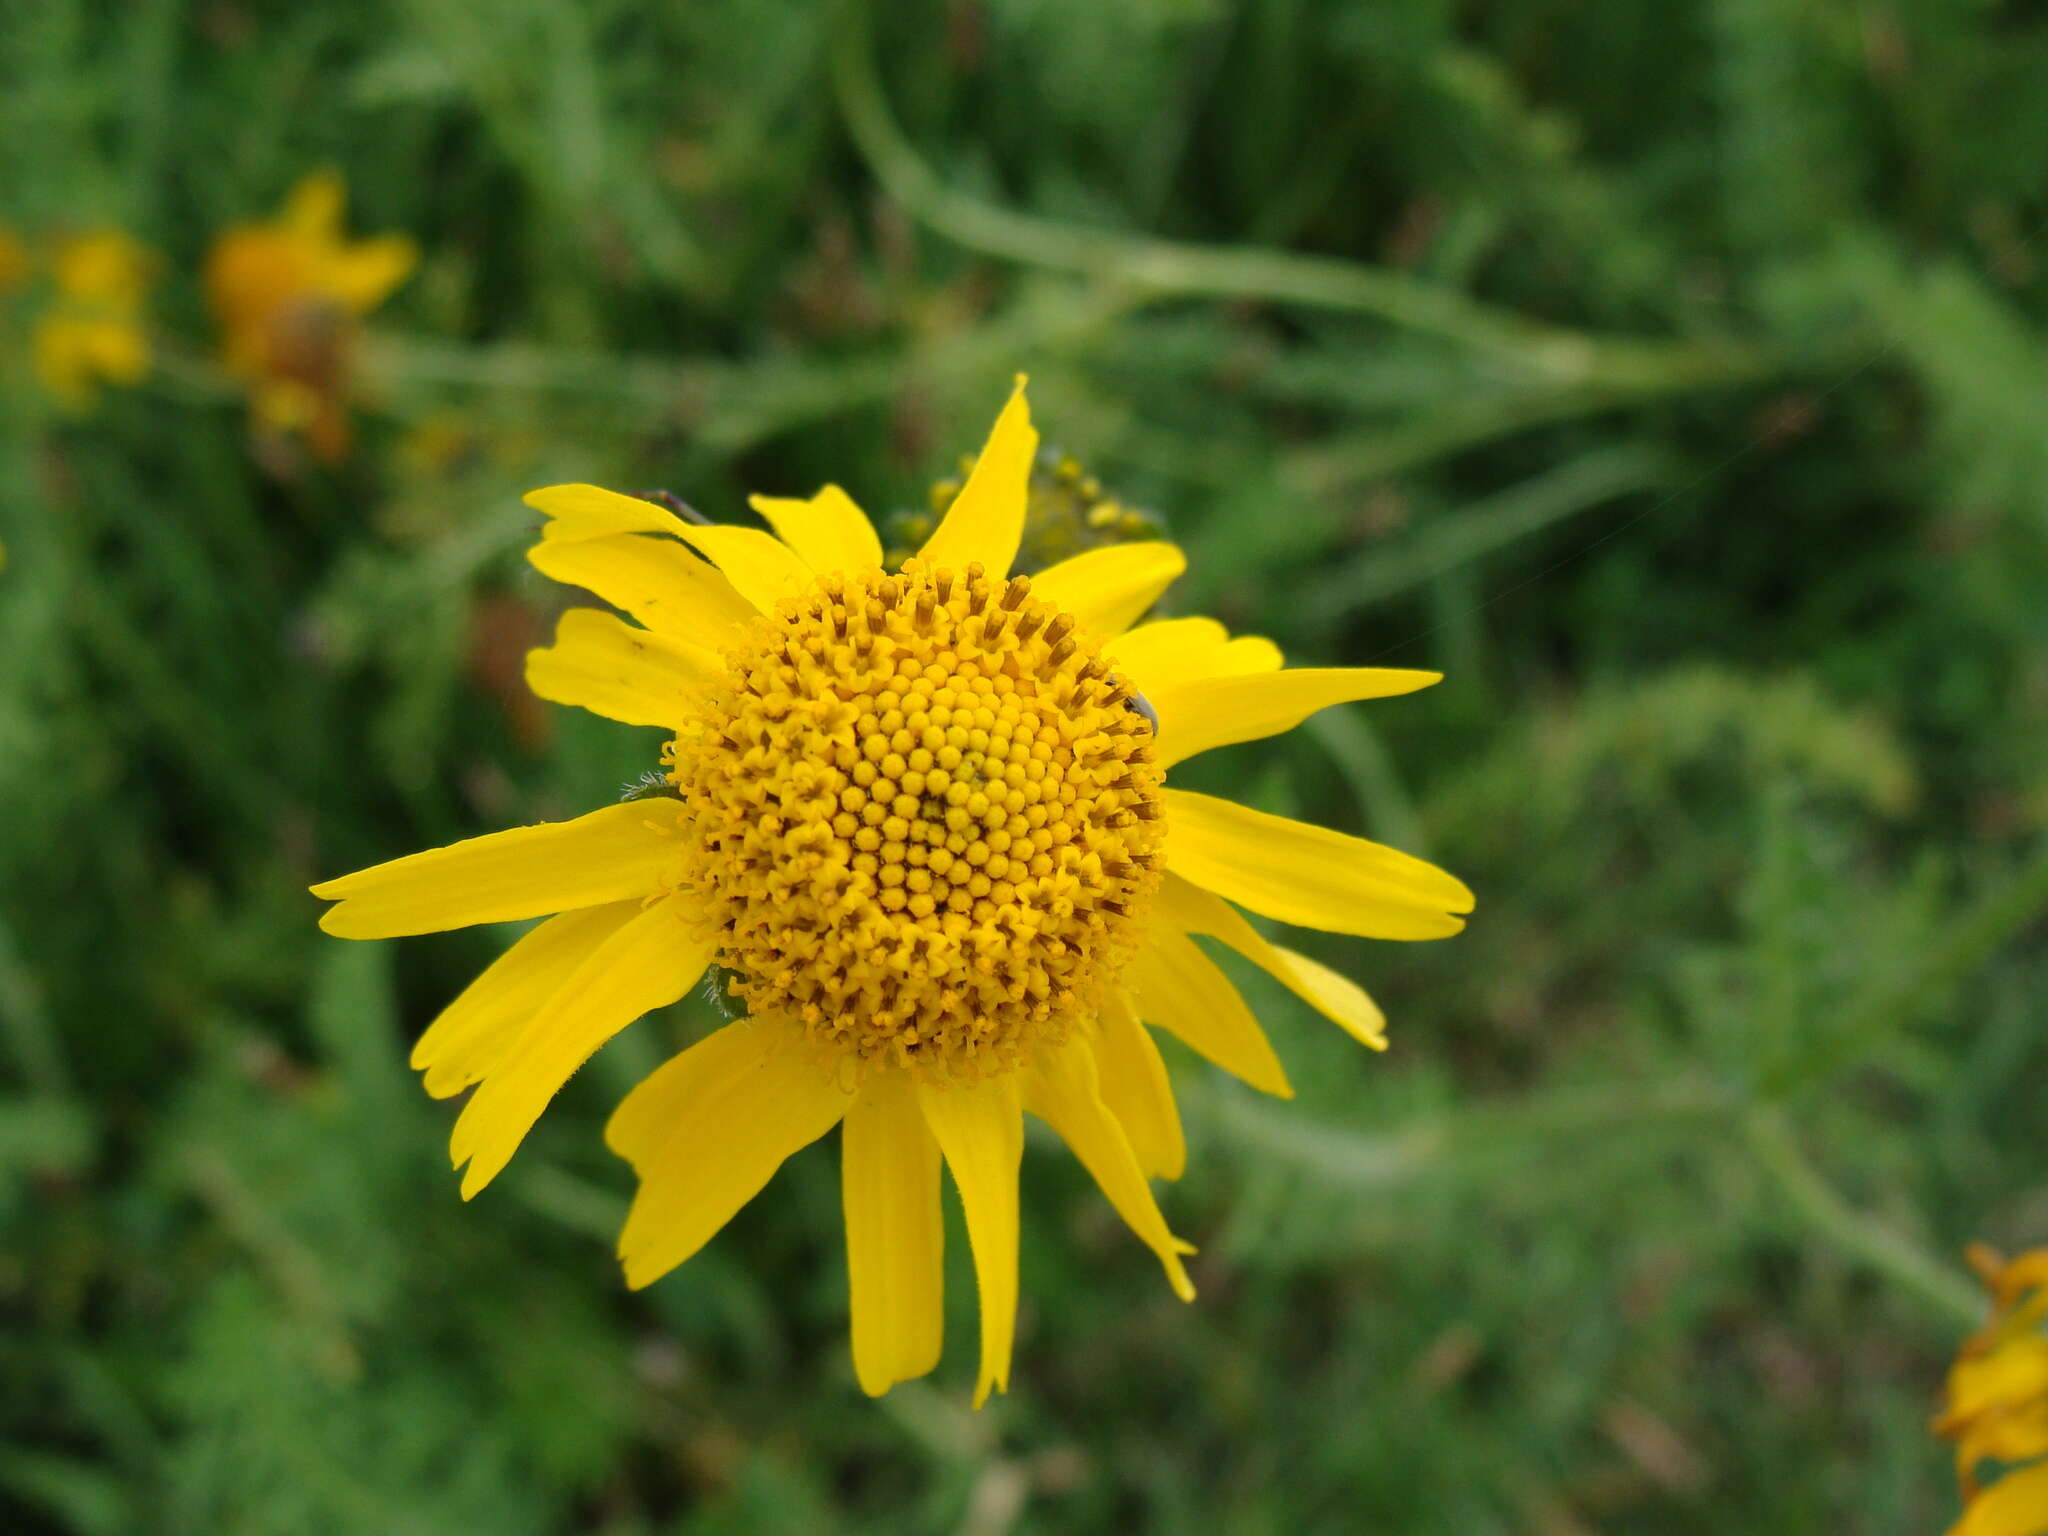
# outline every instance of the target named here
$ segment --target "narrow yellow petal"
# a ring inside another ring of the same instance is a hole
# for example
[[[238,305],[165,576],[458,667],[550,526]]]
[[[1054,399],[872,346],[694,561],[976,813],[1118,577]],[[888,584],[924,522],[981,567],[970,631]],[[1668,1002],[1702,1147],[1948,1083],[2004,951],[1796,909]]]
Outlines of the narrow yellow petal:
[[[1199,1054],[1259,1090],[1287,1099],[1294,1093],[1266,1035],[1231,982],[1190,937],[1170,929],[1155,927],[1149,932],[1124,974],[1140,1017],[1171,1032]]]
[[[298,181],[287,194],[279,223],[317,243],[339,238],[346,201],[345,185],[339,173],[330,168],[309,173]]]
[[[326,264],[323,279],[325,287],[351,311],[361,316],[377,308],[407,279],[418,264],[418,246],[409,236],[394,234],[360,240],[335,253]]]
[[[541,532],[548,541],[567,542],[634,532],[680,535],[690,524],[663,508],[645,500],[585,484],[563,484],[535,490],[523,496],[526,503],[551,519]]]
[[[1166,843],[1169,869],[1196,884],[1275,920],[1337,932],[1388,939],[1430,939],[1459,932],[1474,902],[1463,883],[1430,864],[1381,844],[1169,786],[1163,793],[1170,832]]]
[[[741,596],[762,612],[770,612],[783,597],[798,595],[811,587],[815,573],[789,546],[763,530],[723,525],[685,526],[680,536],[717,565]]]
[[[618,1247],[629,1287],[642,1288],[696,1254],[768,1181],[789,1155],[821,1137],[843,1118],[851,1101],[801,1031],[778,1021],[755,1019],[728,1025],[664,1066],[628,1095],[607,1130],[607,1142],[630,1158],[641,1178]]]
[[[480,974],[439,1016],[415,1044],[410,1065],[423,1072],[426,1091],[436,1098],[451,1097],[486,1077],[504,1057],[524,1024],[604,941],[643,909],[644,902],[636,899],[562,913],[531,929]]]
[[[1021,541],[1031,467],[1040,437],[1032,425],[1025,394],[1026,378],[1020,375],[965,485],[918,555],[929,566],[963,571],[971,562],[979,562],[993,578],[1007,575]]]
[[[655,799],[608,806],[570,821],[505,830],[404,857],[312,886],[314,896],[341,903],[321,916],[321,928],[337,937],[368,939],[442,931],[483,923],[511,921],[646,896],[660,888],[675,854],[673,836],[683,808],[677,800]]]
[[[1099,1085],[1106,1105],[1122,1124],[1133,1152],[1147,1176],[1178,1179],[1186,1168],[1185,1140],[1166,1065],[1124,990],[1114,989],[1089,1032],[1099,1067]]]
[[[1074,617],[1084,631],[1104,639],[1120,635],[1158,600],[1163,591],[1187,568],[1181,549],[1161,541],[1107,546],[1083,552],[1043,570],[1031,579],[1032,593]]]
[[[1159,720],[1157,751],[1162,766],[1169,766],[1219,746],[1252,741],[1289,731],[1315,712],[1332,705],[1410,693],[1441,680],[1441,673],[1395,669],[1306,669],[1150,684],[1143,689]]]
[[[2048,1536],[2048,1460],[2006,1473],[1971,1501],[1961,1518],[1951,1527],[1947,1536]]]
[[[463,1109],[451,1138],[451,1160],[458,1169],[467,1165],[461,1189],[464,1200],[473,1197],[500,1172],[552,1098],[589,1056],[619,1031],[653,1009],[673,1003],[692,987],[712,958],[714,946],[686,917],[676,898],[668,898],[631,917],[585,959],[533,1015]]]
[[[1048,1123],[1070,1147],[1135,1234],[1156,1253],[1177,1296],[1191,1302],[1196,1294],[1180,1257],[1187,1248],[1170,1232],[1121,1125],[1106,1105],[1099,1088],[1097,1061],[1084,1037],[1074,1033],[1061,1047],[1039,1050],[1022,1073],[1023,1107]]]
[[[882,545],[868,517],[842,488],[829,484],[809,499],[783,498],[754,495],[749,504],[767,520],[776,533],[815,572],[863,571],[883,566]]]
[[[527,652],[525,681],[537,696],[630,724],[674,729],[696,716],[704,688],[715,685],[724,675],[723,665],[709,649],[630,625],[612,614],[592,608],[574,608],[562,613],[553,646]]]
[[[1154,908],[1156,918],[1186,933],[1203,933],[1220,940],[1262,968],[1360,1042],[1377,1051],[1386,1049],[1385,1018],[1380,1009],[1358,985],[1307,957],[1268,942],[1230,903],[1170,872],[1164,878]]]
[[[1126,679],[1149,696],[1152,691],[1208,678],[1236,676],[1278,671],[1284,662],[1281,652],[1270,640],[1253,636],[1231,638],[1222,624],[1203,616],[1152,621],[1125,632],[1102,647],[1105,657]]]
[[[578,540],[542,541],[528,550],[528,561],[553,580],[585,588],[657,632],[718,652],[730,644],[732,627],[754,618],[755,612],[717,569],[677,541],[642,534],[624,533]]]
[[[633,1088],[614,1110],[603,1129],[606,1146],[644,1176],[654,1166],[667,1138],[689,1106],[718,1093],[729,1080],[752,1068],[774,1036],[750,1022],[721,1028],[668,1059]]]
[[[853,1099],[842,1130],[842,1176],[852,1316],[851,1341],[856,1374],[864,1393],[879,1397],[898,1382],[926,1375],[940,1358],[943,1330],[943,1216],[940,1193],[940,1154],[905,1074],[888,1070],[871,1076]]]
[[[980,1300],[981,1363],[974,1404],[981,1408],[992,1389],[1007,1391],[1018,1293],[1019,1187],[1023,1138],[1016,1076],[1007,1074],[972,1084],[920,1085],[915,1089],[927,1124],[939,1144],[961,1198],[977,1276]]]

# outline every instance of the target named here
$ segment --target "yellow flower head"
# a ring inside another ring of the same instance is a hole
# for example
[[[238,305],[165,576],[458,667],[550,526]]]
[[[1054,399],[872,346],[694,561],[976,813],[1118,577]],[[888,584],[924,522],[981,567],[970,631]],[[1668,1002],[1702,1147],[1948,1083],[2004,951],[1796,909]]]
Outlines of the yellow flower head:
[[[277,220],[233,226],[216,239],[205,266],[207,297],[222,331],[224,363],[249,386],[252,413],[260,430],[270,434],[304,434],[317,455],[332,462],[346,453],[350,436],[345,404],[351,380],[358,320],[379,305],[405,280],[417,262],[417,250],[409,237],[393,235],[352,242],[343,235],[345,191],[338,175],[324,171],[305,178],[292,192]]]
[[[1985,1327],[1966,1341],[1949,1375],[1946,1409],[1934,1424],[1936,1432],[1956,1442],[1957,1471],[1967,1508],[1950,1536],[2037,1536],[2048,1531],[2048,1248],[2035,1249],[2009,1262],[1988,1247],[1975,1245],[1969,1259],[1993,1294],[1994,1313]],[[1987,1488],[1979,1482],[1978,1469],[1985,1460],[2004,1465],[2006,1471]]]
[[[979,1401],[1007,1383],[1017,1290],[1022,1113],[1035,1113],[1067,1141],[1185,1298],[1193,1291],[1147,1179],[1180,1175],[1185,1155],[1179,1118],[1150,1024],[1268,1093],[1291,1092],[1270,1042],[1195,934],[1229,944],[1365,1044],[1383,1046],[1381,1012],[1353,982],[1264,938],[1234,907],[1336,932],[1415,940],[1458,932],[1472,896],[1454,877],[1392,849],[1170,786],[1171,768],[1200,751],[1279,734],[1326,705],[1406,693],[1438,680],[1434,672],[1283,668],[1278,648],[1199,617],[1137,623],[1184,566],[1180,551],[1160,541],[1097,547],[1028,577],[1013,576],[1036,441],[1020,382],[971,474],[917,554],[889,573],[875,529],[843,490],[752,503],[774,531],[707,525],[593,486],[555,486],[527,498],[550,519],[529,558],[549,577],[588,589],[635,620],[573,607],[526,674],[540,696],[669,733],[654,791],[564,822],[489,835],[320,884],[327,932],[364,939],[556,914],[513,945],[423,1035],[412,1058],[436,1096],[476,1087],[451,1140],[466,1197],[490,1182],[575,1067],[642,1012],[677,1001],[708,968],[746,1013],[659,1068],[622,1102],[606,1132],[641,1180],[619,1247],[629,1285],[647,1284],[693,1255],[799,1149],[840,1125],[855,1369],[870,1394],[931,1370],[941,1351],[941,1163],[961,1194],[982,1297]]]
[[[49,255],[53,300],[34,322],[30,339],[38,376],[48,392],[67,409],[84,410],[96,403],[101,384],[133,385],[147,373],[151,357],[149,339],[143,324],[147,294],[156,264],[150,253],[122,230],[106,228],[68,236],[56,242]]]

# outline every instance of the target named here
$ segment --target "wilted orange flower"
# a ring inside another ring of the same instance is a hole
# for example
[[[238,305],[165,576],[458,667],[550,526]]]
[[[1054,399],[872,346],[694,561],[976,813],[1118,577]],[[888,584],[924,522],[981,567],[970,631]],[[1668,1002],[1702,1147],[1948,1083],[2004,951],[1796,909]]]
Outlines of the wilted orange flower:
[[[331,462],[345,455],[351,438],[346,409],[359,319],[382,303],[414,269],[418,254],[411,238],[396,234],[351,242],[342,233],[346,191],[338,174],[320,171],[295,186],[276,220],[233,226],[218,237],[208,257],[205,280],[209,302],[222,329],[224,358],[229,370],[248,385],[252,415],[259,431],[273,436],[303,433],[317,456]]]
[[[1980,1244],[1972,1247],[1969,1260],[1993,1294],[1994,1312],[1986,1326],[1965,1342],[1949,1375],[1946,1409],[1933,1425],[1937,1433],[1956,1442],[1957,1471],[1966,1509],[1949,1536],[2041,1536],[2048,1531],[2048,1325],[2048,1247],[2037,1248],[2007,1263],[1996,1251]],[[2006,1468],[1988,1487],[1978,1479],[1978,1467],[1988,1460]]]
[[[32,342],[37,374],[47,391],[66,408],[83,411],[96,403],[100,384],[132,385],[146,374],[150,361],[150,342],[141,322],[154,262],[146,249],[121,230],[109,227],[61,238],[50,250],[50,268],[55,297],[33,324]]]

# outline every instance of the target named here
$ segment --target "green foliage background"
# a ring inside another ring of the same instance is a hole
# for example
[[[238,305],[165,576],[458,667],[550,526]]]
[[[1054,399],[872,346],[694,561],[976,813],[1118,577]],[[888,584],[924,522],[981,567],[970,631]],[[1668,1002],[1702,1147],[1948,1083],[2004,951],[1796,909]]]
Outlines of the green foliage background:
[[[1312,3],[1308,0],[953,0],[860,11],[793,0],[709,4],[13,0],[0,19],[0,222],[33,232],[112,219],[163,253],[158,371],[82,420],[38,398],[14,328],[0,365],[0,1527],[35,1532],[1371,1531],[1437,1533],[1938,1531],[1955,1510],[1946,1456],[1925,1426],[1972,1303],[1960,1246],[2047,1241],[2048,904],[2048,11],[2017,0]],[[1016,1390],[972,1414],[973,1289],[956,1229],[942,1370],[871,1404],[850,1377],[833,1150],[802,1154],[703,1256],[641,1296],[624,1292],[609,1252],[630,1186],[597,1130],[630,1081],[707,1025],[694,1003],[638,1024],[578,1076],[499,1184],[464,1208],[442,1154],[451,1117],[405,1070],[407,1043],[508,933],[350,946],[318,935],[309,880],[486,829],[591,808],[652,761],[649,734],[556,710],[542,740],[501,685],[505,663],[563,598],[523,568],[524,489],[560,480],[672,487],[719,515],[837,478],[878,509],[911,508],[979,435],[1020,367],[1047,435],[1170,524],[1194,563],[1169,605],[1274,635],[1298,662],[1440,666],[1444,685],[1194,764],[1195,782],[1431,854],[1481,893],[1469,934],[1428,947],[1306,940],[1382,999],[1397,1044],[1373,1058],[1269,988],[1253,989],[1301,1093],[1274,1105],[1175,1055],[1194,1163],[1165,1206],[1202,1252],[1186,1309],[1062,1152],[1033,1142]],[[338,471],[251,451],[240,402],[216,373],[195,274],[209,238],[323,163],[346,172],[357,230],[413,232],[424,265],[378,320],[358,452]]]

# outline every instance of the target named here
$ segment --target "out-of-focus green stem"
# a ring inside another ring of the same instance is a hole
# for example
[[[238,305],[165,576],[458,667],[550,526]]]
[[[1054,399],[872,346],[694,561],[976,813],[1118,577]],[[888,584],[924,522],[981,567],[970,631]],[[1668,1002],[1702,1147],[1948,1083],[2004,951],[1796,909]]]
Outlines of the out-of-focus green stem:
[[[1866,1053],[1872,1042],[1893,1028],[1926,998],[1966,976],[2029,922],[2048,911],[2048,846],[2044,846],[2012,879],[1971,908],[1932,943],[1921,949],[1916,965],[1848,1008],[1841,1022],[1822,1045],[1798,1058],[1783,1075],[1765,1084],[1767,1095],[1775,1099],[1852,1065]]]
[[[1419,857],[1428,857],[1428,841],[1412,797],[1376,730],[1359,710],[1329,709],[1312,716],[1305,724],[1307,731],[1330,755],[1348,781],[1363,813],[1368,831],[1378,839]]]
[[[1768,375],[1776,366],[1765,352],[1744,344],[1645,341],[1599,336],[1538,322],[1402,273],[1349,261],[1277,250],[1183,244],[1067,225],[993,206],[948,189],[917,152],[891,116],[875,69],[867,10],[852,0],[843,5],[833,49],[833,73],[840,106],[857,146],[879,181],[914,217],[966,247],[1025,264],[1074,271],[1174,294],[1297,304],[1363,314],[1494,355],[1532,376],[1566,387],[1608,387],[1630,392],[1660,393],[1749,381]]]
[[[1959,1272],[1941,1263],[1916,1245],[1852,1207],[1824,1178],[1798,1147],[1780,1111],[1769,1106],[1754,1109],[1743,1118],[1744,1135],[1758,1163],[1805,1222],[1848,1256],[1873,1268],[1950,1319],[1970,1328],[1982,1321],[1983,1298]]]
[[[1253,1095],[1226,1089],[1205,1091],[1198,1079],[1176,1085],[1191,1102],[1203,1102],[1226,1129],[1268,1154],[1291,1161],[1336,1184],[1374,1190],[1401,1185],[1453,1170],[1461,1161],[1497,1149],[1576,1135],[1603,1135],[1637,1126],[1695,1120],[1724,1125],[1733,1110],[1729,1096],[1708,1083],[1675,1083],[1627,1093],[1559,1093],[1512,1103],[1483,1104],[1469,1109],[1419,1117],[1394,1130],[1371,1133],[1324,1125]]]
[[[1535,1143],[1582,1135],[1605,1135],[1653,1124],[1685,1122],[1720,1133],[1739,1126],[1741,1139],[1787,1202],[1814,1231],[1850,1257],[1880,1272],[1948,1319],[1973,1327],[1982,1318],[1982,1299],[1963,1275],[1851,1206],[1800,1151],[1779,1111],[1769,1105],[1745,1109],[1726,1092],[1704,1084],[1679,1083],[1635,1094],[1562,1095],[1423,1118],[1393,1131],[1369,1134],[1313,1123],[1296,1114],[1275,1112],[1266,1101],[1227,1091],[1189,1094],[1235,1135],[1334,1184],[1378,1191],[1450,1172],[1468,1157],[1524,1142]]]
[[[702,356],[617,355],[514,342],[475,346],[380,332],[364,337],[368,370],[402,389],[510,392],[623,401],[689,424],[696,442],[729,454],[811,421],[891,399],[902,390],[906,372],[919,370],[943,380],[1005,370],[1023,353],[1083,345],[1143,300],[1136,290],[1074,285],[1065,294],[1030,296],[1000,316],[966,330],[914,345],[823,363],[787,356],[734,361]]]

